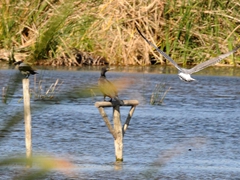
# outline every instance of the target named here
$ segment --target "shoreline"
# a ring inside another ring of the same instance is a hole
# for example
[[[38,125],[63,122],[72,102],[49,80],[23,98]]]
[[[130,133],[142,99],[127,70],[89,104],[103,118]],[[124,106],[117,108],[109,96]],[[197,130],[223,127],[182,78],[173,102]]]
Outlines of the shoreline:
[[[167,63],[162,63],[155,59],[151,59],[151,64],[142,65],[138,64],[114,64],[109,61],[104,57],[94,55],[88,52],[83,52],[75,48],[71,51],[73,56],[70,56],[67,54],[64,56],[59,57],[50,59],[37,60],[37,61],[30,63],[36,66],[65,67],[73,67],[94,66],[103,66],[105,65],[125,67],[130,66],[134,67],[153,66],[173,66],[170,62],[166,60]],[[2,49],[0,49],[0,63],[4,63],[9,64],[9,60],[16,61],[25,60],[29,57],[29,53],[17,53],[17,52],[13,54],[10,50]],[[236,62],[235,65],[233,64],[228,63],[228,65],[224,59],[218,63],[214,65],[211,66],[214,67],[240,67],[240,62]],[[193,67],[203,62],[202,60],[201,62],[197,63],[193,62],[192,64],[183,65],[183,63],[176,63],[180,66],[184,68],[188,68]],[[226,63],[221,63],[221,62],[225,62]]]

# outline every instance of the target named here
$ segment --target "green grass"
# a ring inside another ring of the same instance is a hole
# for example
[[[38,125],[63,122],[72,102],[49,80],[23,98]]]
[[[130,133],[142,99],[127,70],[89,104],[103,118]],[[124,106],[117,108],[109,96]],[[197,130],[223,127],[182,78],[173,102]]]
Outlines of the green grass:
[[[1,19],[0,28],[0,48],[15,52],[21,52],[28,55],[27,60],[35,62],[42,60],[47,61],[53,59],[60,61],[64,61],[64,57],[69,57],[69,65],[78,65],[72,55],[71,49],[76,48],[81,51],[90,52],[97,56],[104,56],[111,64],[120,65],[146,65],[151,64],[151,58],[156,59],[158,63],[165,63],[165,60],[153,49],[146,44],[136,32],[135,27],[135,23],[146,36],[150,40],[155,43],[163,50],[179,63],[184,65],[200,63],[208,58],[224,53],[233,48],[240,40],[240,15],[239,13],[240,5],[237,0],[230,1],[226,0],[220,1],[211,1],[197,0],[180,1],[172,0],[164,2],[145,0],[147,1],[133,0],[129,1],[125,0],[116,0],[110,1],[94,0],[88,1],[84,0],[59,2],[54,0],[20,1],[12,0],[14,1],[5,1],[0,4]],[[240,64],[240,57],[235,55],[221,62],[234,65]]]
[[[166,7],[165,16],[168,17],[167,22],[167,29],[170,29],[171,34],[173,41],[167,41],[172,44],[167,46],[173,47],[170,55],[172,55],[178,62],[183,64],[194,63],[198,63],[218,54],[227,52],[229,48],[228,44],[235,46],[239,41],[240,35],[239,37],[240,27],[236,28],[239,22],[239,15],[237,12],[239,8],[239,3],[232,1],[227,8],[224,4],[228,1],[212,1],[208,3],[207,1],[190,1],[179,3],[173,4],[173,1],[168,1]],[[168,10],[172,7],[176,7],[170,10]],[[234,20],[234,18],[238,18]]]
[[[40,29],[38,38],[37,39],[33,47],[33,54],[32,54],[34,59],[47,59],[48,57],[48,53],[52,51],[53,52],[55,52],[59,43],[58,41],[59,41],[57,37],[60,36],[61,32],[62,26],[73,10],[73,4],[70,0],[70,2],[64,4],[64,6],[62,5],[56,9],[51,17],[44,22],[44,26]]]

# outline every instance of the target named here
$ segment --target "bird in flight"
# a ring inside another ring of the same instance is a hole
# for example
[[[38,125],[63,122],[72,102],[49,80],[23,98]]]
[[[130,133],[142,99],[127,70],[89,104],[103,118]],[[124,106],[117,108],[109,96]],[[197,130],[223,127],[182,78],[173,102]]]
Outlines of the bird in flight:
[[[173,59],[151,42],[144,36],[136,26],[136,28],[139,34],[144,38],[146,42],[152,46],[161,54],[175,66],[179,71],[178,75],[181,80],[188,82],[195,81],[195,79],[191,77],[191,74],[195,73],[207,67],[215,64],[219,62],[223,59],[229,56],[235,52],[240,48],[240,45],[239,45],[231,51],[228,52],[219,56],[206,61],[197,65],[190,69],[181,68]]]
[[[118,92],[116,88],[110,81],[106,79],[106,75],[105,75],[108,70],[109,72],[110,68],[108,67],[103,67],[101,70],[101,75],[99,79],[98,80],[98,85],[100,90],[103,94],[104,98],[104,102],[106,97],[106,96],[110,98],[110,103],[112,100],[113,99],[117,101],[121,104],[122,102],[118,97]]]
[[[16,62],[15,61],[14,65],[19,65],[18,68],[20,72],[24,75],[25,75],[25,77],[27,80],[30,75],[38,74],[31,66],[23,62],[23,60],[21,60]]]

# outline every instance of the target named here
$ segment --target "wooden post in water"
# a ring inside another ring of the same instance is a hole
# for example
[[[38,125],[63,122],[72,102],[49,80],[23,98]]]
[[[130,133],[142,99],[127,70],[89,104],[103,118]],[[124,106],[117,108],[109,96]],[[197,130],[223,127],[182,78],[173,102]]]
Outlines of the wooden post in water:
[[[32,165],[32,160],[31,162],[32,154],[32,148],[31,131],[31,118],[30,101],[30,96],[29,83],[29,79],[23,79],[22,82],[23,86],[23,90],[24,108],[24,112],[25,130],[25,137],[26,153],[27,163],[27,167],[31,167]]]
[[[135,108],[139,103],[137,100],[123,100],[123,102],[124,103],[120,104],[117,102],[96,102],[95,105],[98,109],[104,121],[110,132],[113,136],[114,140],[115,151],[116,161],[123,161],[123,138],[126,131],[130,122],[131,118],[133,115]],[[123,127],[121,121],[120,106],[131,106],[131,108],[128,114],[128,116]],[[105,107],[113,107],[113,123],[114,127],[113,128],[104,110]]]
[[[123,161],[123,136],[121,120],[120,109],[119,105],[113,107],[113,116],[114,130],[117,136],[116,140],[115,138],[114,141],[115,151],[116,161]]]

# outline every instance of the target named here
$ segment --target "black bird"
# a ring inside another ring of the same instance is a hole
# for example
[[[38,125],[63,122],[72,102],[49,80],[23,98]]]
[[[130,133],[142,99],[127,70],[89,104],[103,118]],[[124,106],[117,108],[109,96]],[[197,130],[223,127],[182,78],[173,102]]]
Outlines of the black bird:
[[[103,94],[104,98],[104,102],[106,97],[106,96],[110,98],[110,103],[112,100],[113,99],[117,101],[121,104],[121,100],[118,97],[118,92],[116,88],[111,82],[106,79],[106,77],[105,73],[111,69],[108,67],[103,67],[101,70],[101,75],[99,79],[98,80],[98,85],[100,90]]]
[[[18,68],[20,72],[24,75],[25,75],[25,77],[27,80],[30,75],[38,74],[31,66],[23,62],[23,60],[21,60],[16,62],[15,61],[14,65],[19,65]]]

